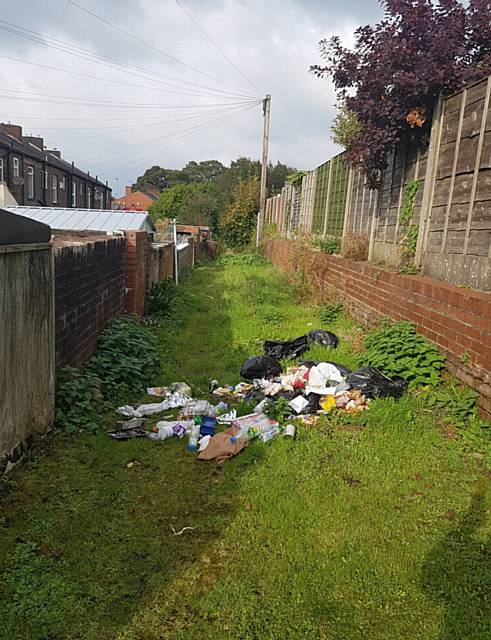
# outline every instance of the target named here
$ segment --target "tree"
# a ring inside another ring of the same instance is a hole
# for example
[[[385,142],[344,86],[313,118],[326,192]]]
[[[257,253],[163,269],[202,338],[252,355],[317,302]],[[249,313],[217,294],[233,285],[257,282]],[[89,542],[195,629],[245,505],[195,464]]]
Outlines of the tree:
[[[215,232],[218,228],[218,221],[223,205],[222,196],[215,183],[205,183],[203,184],[176,184],[170,187],[159,196],[156,202],[149,207],[149,214],[154,221],[176,218],[179,223],[211,227]]]
[[[188,162],[182,171],[185,175],[189,183],[200,183],[209,182],[217,179],[225,169],[224,165],[216,160],[209,160],[200,162],[192,161]]]
[[[220,231],[225,242],[231,247],[243,247],[249,244],[252,240],[254,231],[256,227],[258,208],[259,210],[259,195],[260,189],[258,177],[254,177],[247,181],[240,181],[235,188],[232,202],[223,214],[220,225]]]
[[[161,192],[168,188],[174,184],[187,182],[186,176],[182,170],[166,169],[156,165],[155,165],[149,169],[147,169],[143,175],[138,177],[132,187],[134,191],[141,191],[145,192],[150,189],[156,191]]]
[[[385,10],[384,19],[374,26],[367,25],[356,29],[354,50],[343,48],[338,36],[320,42],[321,53],[326,62],[325,66],[314,65],[311,70],[320,77],[331,76],[340,102],[347,111],[355,115],[360,127],[348,143],[348,160],[364,169],[370,188],[378,187],[381,173],[386,166],[388,155],[400,140],[412,137],[424,139],[428,132],[434,104],[439,95],[454,92],[471,82],[481,79],[491,73],[491,2],[487,0],[471,0],[465,3],[454,0],[381,0]]]

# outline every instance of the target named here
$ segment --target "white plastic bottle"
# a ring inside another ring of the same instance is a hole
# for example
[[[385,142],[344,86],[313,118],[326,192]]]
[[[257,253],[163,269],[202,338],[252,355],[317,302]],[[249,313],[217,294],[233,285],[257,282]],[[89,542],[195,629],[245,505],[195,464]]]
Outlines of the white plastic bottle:
[[[200,424],[194,424],[191,429],[189,437],[188,446],[188,450],[192,451],[196,451],[198,446],[198,442],[200,430]]]

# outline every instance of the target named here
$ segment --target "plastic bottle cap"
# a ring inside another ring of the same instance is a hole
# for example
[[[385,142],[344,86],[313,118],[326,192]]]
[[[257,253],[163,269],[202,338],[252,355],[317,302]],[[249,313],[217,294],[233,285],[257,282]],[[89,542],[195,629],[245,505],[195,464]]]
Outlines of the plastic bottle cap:
[[[238,439],[236,436],[231,436],[231,441],[232,443],[236,443]]]

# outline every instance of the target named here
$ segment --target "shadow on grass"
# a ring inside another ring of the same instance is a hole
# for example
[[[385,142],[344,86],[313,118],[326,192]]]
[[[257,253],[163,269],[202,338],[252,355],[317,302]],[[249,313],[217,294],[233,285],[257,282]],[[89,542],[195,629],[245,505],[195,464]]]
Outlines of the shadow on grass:
[[[479,531],[487,519],[484,488],[474,495],[469,508],[459,523],[449,532],[441,543],[430,552],[423,568],[422,583],[423,589],[434,599],[440,602],[442,607],[442,627],[439,640],[486,640],[491,638],[491,542],[489,536],[483,538]]]
[[[102,433],[96,436],[55,437],[49,452],[14,472],[11,479],[13,488],[4,501],[0,529],[0,639],[11,640],[81,639],[94,640],[114,638],[128,625],[135,615],[165,596],[169,587],[214,544],[235,514],[237,507],[235,492],[241,477],[257,459],[253,451],[246,451],[237,459],[221,467],[197,461],[195,456],[187,453],[185,441],[153,442],[146,439],[115,443]],[[246,354],[242,348],[233,349],[233,333],[219,269],[203,268],[188,276],[183,285],[183,294],[191,299],[185,319],[174,331],[160,330],[162,370],[155,384],[186,380],[202,393],[209,378],[233,372]],[[195,528],[178,536],[172,533],[188,526]]]

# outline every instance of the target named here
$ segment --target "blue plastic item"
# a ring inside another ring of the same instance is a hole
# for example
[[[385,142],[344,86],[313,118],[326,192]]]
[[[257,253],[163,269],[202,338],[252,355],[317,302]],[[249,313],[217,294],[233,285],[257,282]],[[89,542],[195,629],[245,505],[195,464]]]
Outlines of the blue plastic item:
[[[207,435],[214,436],[216,429],[216,418],[208,416],[203,416],[201,421],[200,434],[202,437]]]

